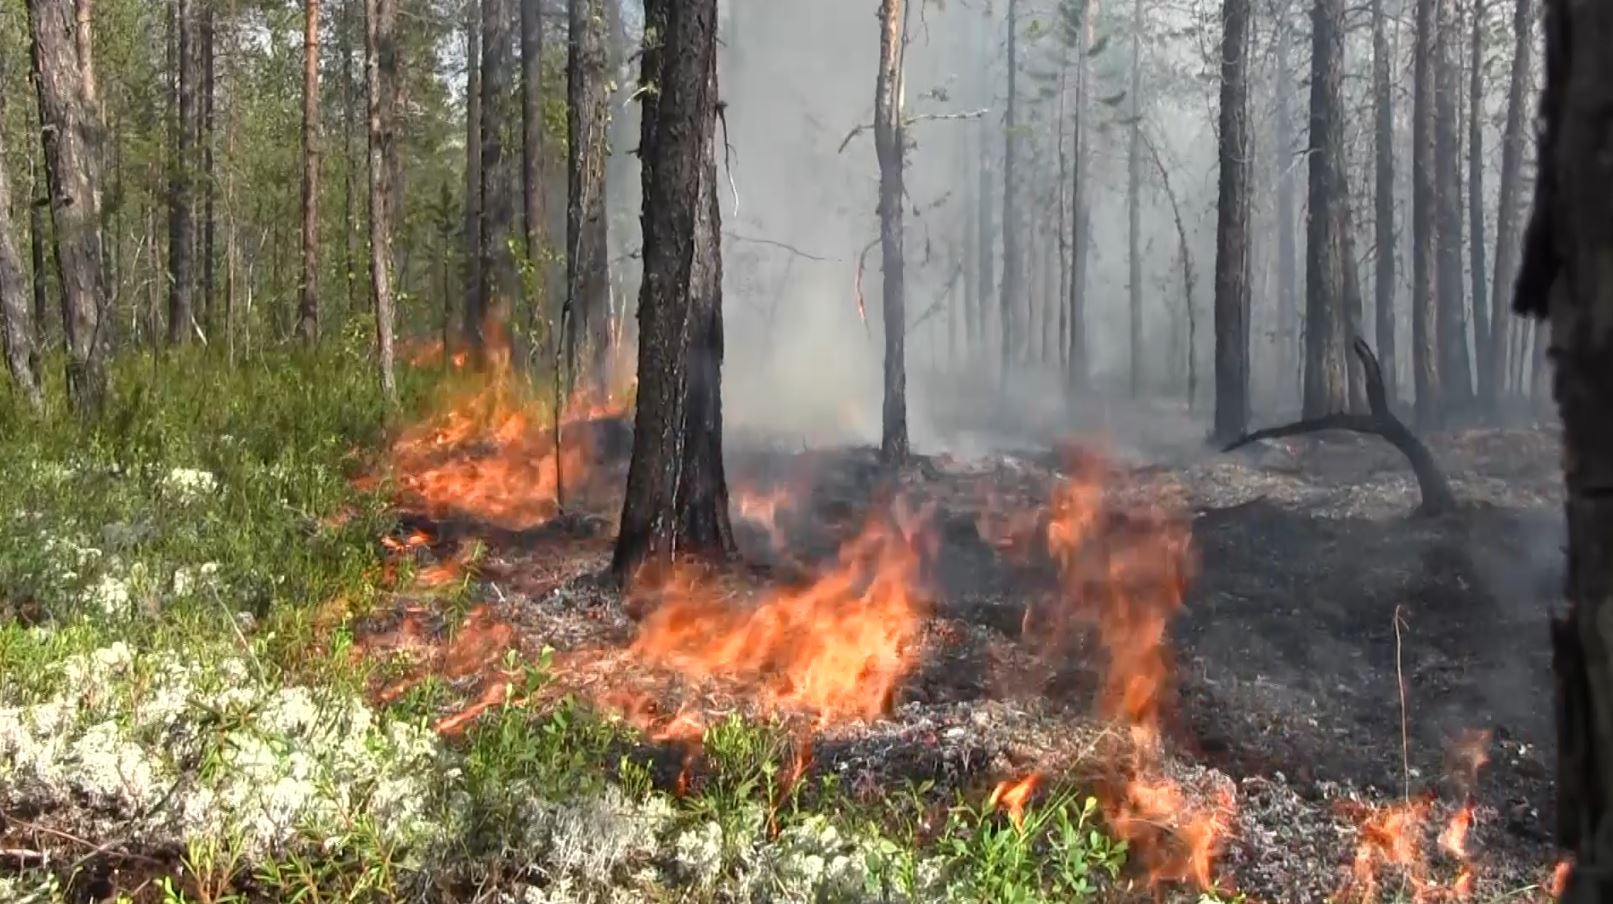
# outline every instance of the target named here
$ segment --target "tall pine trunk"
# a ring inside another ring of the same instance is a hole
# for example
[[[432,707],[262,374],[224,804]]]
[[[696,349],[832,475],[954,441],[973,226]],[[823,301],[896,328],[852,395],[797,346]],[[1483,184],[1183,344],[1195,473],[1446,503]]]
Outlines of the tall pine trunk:
[[[1347,315],[1352,309],[1350,273],[1355,265],[1350,251],[1348,203],[1343,154],[1343,117],[1341,80],[1343,65],[1343,0],[1316,0],[1313,10],[1308,207],[1306,298],[1306,347],[1303,413],[1308,418],[1346,410],[1350,403],[1350,376],[1346,358],[1348,339]]]
[[[1128,313],[1129,335],[1129,386],[1132,397],[1140,395],[1143,388],[1144,363],[1142,335],[1142,319],[1141,198],[1142,141],[1141,136],[1141,46],[1143,23],[1143,0],[1134,0],[1130,97],[1130,118],[1127,160],[1127,181],[1129,296]]]
[[[391,179],[395,152],[395,115],[397,92],[397,0],[366,0],[366,62],[368,93],[368,146],[371,290],[375,317],[380,380],[383,396],[389,406],[395,406],[397,399],[394,371],[394,273]]]
[[[1483,147],[1483,124],[1486,117],[1482,77],[1484,44],[1483,34],[1485,7],[1483,0],[1475,0],[1471,10],[1471,39],[1468,66],[1469,83],[1468,114],[1468,199],[1471,285],[1474,323],[1474,357],[1478,388],[1484,399],[1493,396],[1492,384],[1499,375],[1492,357],[1491,320],[1486,281],[1489,275],[1486,257],[1485,236],[1483,174],[1485,163]]]
[[[1224,0],[1222,11],[1223,36],[1220,105],[1219,185],[1214,310],[1215,348],[1215,385],[1214,438],[1227,443],[1247,431],[1249,416],[1249,339],[1250,331],[1249,228],[1250,206],[1249,197],[1250,145],[1247,112],[1250,23],[1249,0]]]
[[[1290,59],[1290,43],[1293,39],[1293,30],[1286,18],[1277,24],[1275,37],[1277,73],[1273,135],[1275,161],[1278,168],[1275,219],[1277,246],[1277,332],[1279,345],[1278,370],[1296,381],[1290,385],[1302,384],[1303,356],[1300,346],[1300,302],[1296,215],[1297,202],[1296,173],[1298,165],[1290,86],[1297,83],[1297,76]]]
[[[201,55],[201,126],[200,130],[202,201],[201,269],[200,294],[204,335],[212,337],[216,281],[217,194],[215,149],[216,62],[215,51],[216,29],[216,0],[204,0],[200,31]]]
[[[195,223],[193,146],[196,97],[194,54],[195,13],[192,0],[173,0],[177,43],[176,61],[177,73],[176,105],[173,114],[169,189],[168,342],[174,344],[189,342],[194,318],[193,302]]]
[[[734,548],[722,458],[720,376],[722,354],[720,213],[717,203],[714,137],[718,103],[716,62],[717,0],[645,0],[646,32],[660,39],[645,42],[642,81],[661,90],[642,95],[641,145],[645,274],[640,289],[639,375],[633,449],[612,569],[619,581],[632,581],[643,564],[665,565],[674,555],[694,553],[725,554]]]
[[[1375,196],[1374,239],[1376,248],[1375,295],[1375,313],[1376,351],[1381,367],[1386,397],[1392,402],[1397,399],[1397,372],[1395,290],[1397,251],[1394,217],[1394,114],[1388,41],[1382,0],[1372,0],[1372,21],[1375,170]]]
[[[1461,177],[1456,103],[1457,81],[1449,43],[1458,26],[1453,0],[1439,0],[1435,49],[1435,164],[1437,227],[1437,327],[1446,416],[1457,413],[1468,414],[1473,395],[1463,283]]]
[[[543,118],[541,85],[543,32],[540,0],[520,0],[521,29],[522,151],[522,185],[524,249],[528,267],[537,268],[541,251],[544,219],[541,185],[541,166],[543,146]],[[542,286],[537,269],[532,278],[533,285]],[[541,300],[533,299],[534,308],[541,308]]]
[[[606,65],[606,13],[604,0],[569,0],[570,20],[567,75],[568,89],[567,121],[569,141],[567,231],[567,273],[566,360],[570,376],[596,393],[605,390],[609,342],[610,284],[609,280],[606,169],[608,164],[610,115]]]
[[[482,30],[480,137],[481,214],[479,247],[481,258],[476,334],[479,341],[473,344],[480,364],[490,363],[490,355],[508,355],[507,335],[502,331],[510,318],[518,292],[518,281],[511,241],[520,238],[514,231],[516,195],[514,161],[505,145],[514,120],[512,113],[513,25],[517,18],[514,0],[481,0]]]
[[[42,397],[37,374],[27,284],[11,212],[13,208],[11,185],[5,164],[4,135],[0,133],[0,335],[8,369],[17,389],[32,409],[39,410],[42,406]],[[5,109],[4,98],[0,96],[0,117]]]
[[[1070,387],[1078,393],[1087,387],[1090,374],[1086,322],[1087,249],[1090,242],[1087,179],[1090,143],[1088,117],[1090,90],[1089,48],[1092,40],[1093,5],[1098,0],[1082,0],[1077,28],[1078,39],[1076,59],[1076,96],[1072,121],[1072,154],[1070,212],[1070,272],[1068,290],[1069,327],[1066,354]]]
[[[1439,424],[1443,410],[1439,332],[1437,272],[1435,268],[1436,205],[1438,193],[1435,162],[1435,63],[1439,0],[1416,0],[1416,29],[1414,53],[1413,136],[1412,170],[1413,174],[1412,301],[1413,363],[1416,395],[1415,422],[1424,428]]]
[[[317,342],[319,337],[318,249],[319,237],[318,182],[320,152],[319,143],[319,0],[305,0],[303,98],[303,154],[301,208],[301,289],[298,314],[297,333],[302,340],[311,344]]]
[[[485,0],[466,0],[467,83],[466,92],[467,117],[464,214],[465,278],[462,332],[466,343],[479,355],[483,342],[484,316],[480,306],[481,278],[481,216],[482,200],[481,145],[482,114],[481,105],[481,4]]]
[[[904,263],[903,254],[903,201],[904,137],[901,119],[904,42],[902,0],[882,0],[880,11],[880,58],[874,102],[875,143],[880,174],[878,208],[880,227],[884,331],[885,335],[881,459],[888,464],[899,465],[907,458],[909,446],[906,405]]]
[[[1017,127],[1018,0],[1008,0],[1007,25],[1007,88],[1004,124],[1003,194],[1001,224],[1003,256],[1003,271],[1000,292],[1002,378],[1005,388],[1017,340],[1019,311],[1024,307],[1024,264],[1020,242],[1020,228],[1016,163],[1020,138]]]
[[[1524,126],[1526,90],[1533,53],[1532,24],[1534,13],[1534,0],[1515,0],[1513,17],[1514,49],[1502,143],[1498,193],[1496,248],[1491,336],[1491,360],[1498,377],[1491,382],[1489,402],[1492,412],[1499,415],[1507,389],[1508,378],[1519,355],[1512,354],[1511,323],[1504,310],[1512,293],[1512,285],[1519,258],[1518,218],[1521,201],[1521,170],[1525,147]],[[1521,390],[1520,381],[1513,380],[1513,391]]]

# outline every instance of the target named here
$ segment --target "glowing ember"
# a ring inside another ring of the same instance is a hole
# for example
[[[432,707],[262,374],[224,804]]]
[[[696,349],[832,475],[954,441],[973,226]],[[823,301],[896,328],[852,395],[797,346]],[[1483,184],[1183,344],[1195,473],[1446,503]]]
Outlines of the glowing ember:
[[[1566,891],[1573,864],[1572,858],[1564,858],[1557,863],[1549,880],[1547,888],[1552,898],[1560,899]]]
[[[660,598],[642,624],[629,653],[650,666],[669,669],[695,679],[721,678],[753,684],[757,704],[765,711],[806,711],[816,714],[820,725],[847,719],[875,718],[888,711],[895,690],[916,664],[917,644],[927,607],[917,596],[924,519],[908,516],[899,506],[887,516],[875,518],[842,548],[836,565],[806,588],[774,591],[754,607],[727,601],[705,580],[677,573],[654,591]]]
[[[987,802],[987,807],[993,809],[1000,808],[1006,811],[1016,826],[1022,825],[1025,806],[1040,782],[1040,774],[1033,773],[1018,779],[1001,781],[993,791]]]

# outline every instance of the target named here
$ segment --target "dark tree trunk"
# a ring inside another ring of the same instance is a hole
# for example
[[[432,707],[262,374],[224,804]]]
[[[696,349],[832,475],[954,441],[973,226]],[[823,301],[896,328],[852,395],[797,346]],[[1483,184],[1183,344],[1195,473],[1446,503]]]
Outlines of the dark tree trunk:
[[[1454,0],[1439,0],[1439,29],[1435,47],[1435,160],[1438,270],[1437,315],[1441,371],[1447,416],[1456,413],[1469,414],[1473,393],[1465,310],[1462,252],[1462,199],[1456,100],[1458,83],[1448,42],[1459,26],[1454,11]]]
[[[720,213],[717,206],[714,136],[718,102],[716,60],[717,0],[646,0],[646,31],[661,38],[645,44],[642,81],[661,90],[642,95],[641,152],[643,193],[644,275],[640,290],[639,377],[632,456],[612,568],[619,581],[631,581],[645,563],[663,564],[684,552],[726,554],[733,546],[721,452],[721,312]]]
[[[465,216],[464,232],[465,252],[465,286],[462,330],[465,340],[475,354],[480,355],[484,340],[485,315],[481,303],[482,261],[481,242],[482,200],[481,134],[482,130],[481,50],[482,3],[494,0],[466,0],[467,77],[467,106]]]
[[[1300,313],[1296,210],[1297,205],[1296,174],[1297,169],[1295,128],[1293,123],[1291,86],[1297,84],[1297,75],[1290,61],[1290,43],[1293,39],[1293,28],[1286,18],[1277,25],[1276,43],[1277,73],[1274,126],[1278,174],[1276,203],[1278,306],[1278,333],[1281,350],[1278,359],[1280,370],[1291,379],[1299,379],[1303,371],[1300,343]]]
[[[36,371],[36,361],[26,279],[11,213],[14,201],[6,167],[3,130],[0,130],[0,334],[9,371],[17,388],[32,409],[37,410],[42,407],[42,397]],[[0,96],[0,116],[4,115],[5,100]]]
[[[1307,418],[1346,410],[1350,404],[1350,374],[1346,355],[1349,327],[1347,314],[1358,307],[1359,298],[1350,298],[1354,262],[1351,251],[1347,187],[1344,165],[1341,76],[1343,65],[1343,0],[1316,0],[1313,10],[1313,42],[1310,108],[1309,225],[1307,232],[1306,323],[1306,353],[1303,412]]]
[[[903,218],[904,133],[901,118],[904,44],[902,0],[882,0],[880,11],[880,59],[874,103],[874,133],[880,175],[878,209],[881,242],[883,314],[885,336],[881,459],[892,466],[905,462],[909,449],[906,402],[905,340],[906,326],[904,289]]]
[[[990,300],[995,297],[997,288],[996,269],[996,240],[993,215],[994,207],[994,184],[986,127],[984,123],[979,126],[978,141],[979,156],[976,237],[977,267],[977,302],[974,327],[981,356],[979,362],[982,366],[989,362],[989,333],[988,329]]]
[[[69,0],[27,0],[32,37],[31,56],[40,110],[47,178],[56,246],[56,266],[62,293],[62,312],[67,352],[67,389],[72,408],[83,417],[99,415],[107,390],[106,359],[112,325],[101,263],[103,252],[99,205],[99,168],[95,151],[100,127],[74,42],[74,3]]]
[[[1513,361],[1509,360],[1511,324],[1505,308],[1512,293],[1512,284],[1519,256],[1518,226],[1521,174],[1525,140],[1523,132],[1527,83],[1532,61],[1533,42],[1532,38],[1533,0],[1514,0],[1514,52],[1501,150],[1492,323],[1491,328],[1491,364],[1498,374],[1491,383],[1488,401],[1493,412],[1499,415]]]
[[[1416,425],[1426,428],[1438,425],[1443,414],[1438,308],[1438,274],[1435,269],[1435,246],[1437,186],[1435,160],[1435,63],[1439,0],[1417,0],[1414,59],[1413,150],[1413,250],[1412,255],[1413,277],[1412,301],[1413,361],[1416,394],[1415,415]]]
[[[1248,0],[1224,0],[1222,11],[1223,34],[1220,109],[1219,189],[1215,275],[1215,389],[1214,438],[1224,443],[1244,433],[1248,426],[1250,284],[1249,279],[1249,192],[1250,146],[1247,112],[1250,11]]]
[[[569,0],[570,18],[567,73],[568,91],[568,137],[567,279],[566,352],[567,371],[574,381],[581,375],[581,384],[596,392],[605,389],[609,336],[609,282],[606,169],[608,164],[610,115],[606,65],[606,21],[604,0]]]
[[[1395,201],[1394,142],[1394,115],[1388,40],[1382,0],[1372,0],[1373,87],[1375,128],[1375,205],[1374,238],[1376,249],[1375,294],[1375,328],[1378,359],[1381,363],[1386,396],[1392,401],[1398,399],[1397,374],[1395,288],[1397,256],[1394,216]]]
[[[338,50],[342,61],[342,97],[343,113],[342,136],[344,161],[343,236],[344,284],[347,316],[357,309],[357,287],[360,268],[356,253],[357,181],[360,166],[354,138],[358,117],[357,104],[359,85],[354,70],[354,40],[361,30],[360,0],[344,0],[342,27],[339,31],[340,43]],[[474,142],[468,142],[467,147],[474,146]]]
[[[1070,218],[1070,273],[1068,289],[1069,327],[1066,353],[1070,385],[1077,393],[1087,388],[1090,373],[1088,358],[1085,308],[1087,277],[1087,248],[1090,241],[1087,178],[1090,140],[1088,122],[1090,68],[1088,62],[1093,14],[1091,6],[1096,0],[1081,3],[1076,60],[1076,97],[1072,125],[1072,150]]]
[[[1003,271],[1000,293],[1002,376],[1005,387],[1017,339],[1019,310],[1024,307],[1024,263],[1020,246],[1020,228],[1016,163],[1020,138],[1017,128],[1018,0],[1008,0],[1007,25],[1007,89],[1004,122],[1004,147],[1002,223]]]
[[[1140,395],[1143,387],[1144,359],[1142,336],[1142,311],[1143,299],[1141,245],[1141,172],[1142,168],[1141,111],[1141,38],[1143,26],[1143,0],[1134,0],[1130,97],[1130,120],[1127,165],[1127,178],[1129,297],[1128,313],[1129,331],[1129,386],[1132,397]]]
[[[31,151],[29,157],[31,173],[29,201],[27,205],[29,212],[31,284],[33,309],[32,326],[33,332],[32,369],[37,378],[42,372],[39,357],[48,345],[49,307],[46,216],[50,206],[39,202],[50,196],[43,171],[44,166]],[[151,239],[155,245],[155,232]]]
[[[216,282],[216,211],[217,191],[215,167],[215,117],[216,83],[215,37],[216,21],[215,7],[217,0],[205,0],[201,25],[201,135],[203,202],[201,253],[202,270],[200,291],[205,335],[212,336]]]
[[[522,146],[522,184],[524,248],[528,267],[538,267],[542,244],[544,217],[540,174],[543,148],[543,118],[541,85],[543,32],[540,0],[521,0],[521,72],[523,141]],[[534,272],[533,284],[541,286],[542,282]],[[533,300],[534,307],[541,307],[541,301]]]
[[[316,343],[319,337],[318,258],[319,228],[318,199],[319,149],[319,0],[305,0],[303,104],[303,155],[301,209],[302,275],[297,327],[298,336],[306,343]]]
[[[393,199],[390,186],[395,153],[395,117],[397,93],[397,54],[396,31],[398,15],[397,0],[366,0],[366,60],[368,95],[368,151],[370,230],[370,267],[381,385],[384,398],[390,407],[397,402],[394,372],[394,309]]]
[[[1613,605],[1613,382],[1613,135],[1606,114],[1613,104],[1613,5],[1549,0],[1546,4],[1545,69],[1537,190],[1514,301],[1518,312],[1550,319],[1555,396],[1563,424],[1567,535],[1567,611],[1553,616],[1552,628],[1558,733],[1558,843],[1573,853],[1573,864],[1560,900],[1566,904],[1613,901],[1613,635],[1609,628]]]
[[[191,338],[194,316],[193,302],[195,223],[193,147],[196,104],[195,68],[193,58],[195,23],[194,0],[173,0],[175,5],[177,88],[172,134],[169,197],[169,286],[167,339],[170,344],[184,344]]]
[[[518,291],[518,281],[511,241],[520,237],[514,232],[516,196],[514,162],[505,145],[514,120],[511,107],[514,50],[512,28],[517,19],[515,0],[481,0],[482,19],[480,172],[481,178],[481,219],[480,226],[481,278],[478,290],[478,342],[473,344],[479,363],[486,364],[490,353],[505,354],[508,347],[488,348],[495,340],[501,344],[508,338],[502,328],[508,323]],[[487,328],[497,331],[493,337],[486,334]]]
[[[1469,64],[1468,166],[1469,180],[1468,188],[1470,263],[1475,344],[1473,349],[1478,388],[1486,400],[1493,395],[1492,383],[1500,376],[1492,356],[1490,312],[1486,288],[1488,273],[1485,244],[1483,172],[1485,164],[1483,149],[1483,124],[1485,117],[1482,69],[1484,45],[1483,34],[1485,7],[1483,0],[1476,0],[1472,6],[1471,38]]]

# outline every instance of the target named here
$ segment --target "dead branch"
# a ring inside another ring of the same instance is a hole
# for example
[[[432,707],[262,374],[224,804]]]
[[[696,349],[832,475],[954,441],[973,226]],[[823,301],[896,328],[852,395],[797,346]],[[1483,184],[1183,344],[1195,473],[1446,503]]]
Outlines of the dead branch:
[[[866,266],[866,256],[881,240],[877,238],[868,243],[859,254],[854,276],[854,293],[859,315],[865,327],[865,332],[871,333],[867,318],[865,300],[862,285],[863,274]]]
[[[1224,447],[1222,452],[1229,452],[1257,441],[1331,430],[1343,430],[1379,436],[1395,446],[1408,460],[1418,481],[1421,497],[1418,513],[1424,515],[1441,515],[1455,510],[1458,505],[1446,478],[1430,450],[1393,412],[1389,405],[1379,363],[1367,342],[1358,336],[1353,343],[1353,349],[1364,369],[1370,414],[1336,413],[1248,433]]]
[[[951,113],[943,113],[921,114],[903,118],[901,125],[904,130],[909,126],[920,122],[961,120],[981,118],[989,112],[989,108],[982,108],[977,110]],[[837,154],[841,152],[859,135],[874,128],[872,123],[858,125],[849,132],[837,148]]]
[[[810,253],[783,242],[771,239],[754,237],[739,234],[724,229],[723,235],[736,241],[767,245],[782,249],[800,257],[815,261],[826,262],[833,262],[839,260],[836,258],[829,258]]]

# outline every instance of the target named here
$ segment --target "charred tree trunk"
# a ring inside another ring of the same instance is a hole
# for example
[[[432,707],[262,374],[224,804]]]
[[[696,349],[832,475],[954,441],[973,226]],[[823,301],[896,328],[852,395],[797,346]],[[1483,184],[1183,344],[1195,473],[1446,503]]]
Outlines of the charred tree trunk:
[[[1579,904],[1613,900],[1613,637],[1609,627],[1613,593],[1613,385],[1613,137],[1607,126],[1607,111],[1613,108],[1613,6],[1550,0],[1546,4],[1545,83],[1542,98],[1538,185],[1514,302],[1518,312],[1550,319],[1555,396],[1563,423],[1567,534],[1567,612],[1554,615],[1552,627],[1558,733],[1558,843],[1575,854],[1561,902]]]
[[[1485,248],[1483,123],[1485,118],[1482,70],[1484,45],[1483,34],[1485,7],[1483,0],[1475,0],[1472,7],[1471,38],[1469,63],[1468,168],[1468,199],[1471,285],[1474,323],[1474,358],[1478,388],[1485,400],[1493,395],[1492,383],[1500,376],[1492,356],[1491,330],[1497,327],[1491,321],[1486,286],[1488,271]]]
[[[0,338],[3,342],[7,366],[16,387],[31,408],[37,411],[42,407],[42,396],[37,374],[27,286],[12,216],[13,200],[8,173],[5,165],[4,136],[0,133]],[[0,96],[0,115],[4,110],[4,98]]]
[[[50,203],[56,242],[56,267],[62,292],[63,322],[68,356],[67,381],[69,400],[76,413],[89,418],[101,413],[107,387],[105,357],[110,343],[111,317],[101,263],[103,254],[98,189],[100,175],[95,150],[100,128],[74,45],[74,4],[69,0],[28,0],[32,63],[39,102]]]
[[[1134,0],[1130,92],[1130,118],[1127,167],[1129,298],[1128,312],[1129,334],[1129,385],[1131,396],[1141,395],[1143,381],[1142,316],[1141,201],[1142,142],[1141,129],[1141,43],[1143,23],[1143,0]]]
[[[609,282],[606,168],[608,164],[610,116],[606,66],[606,14],[604,0],[569,0],[570,20],[567,75],[568,89],[568,137],[567,279],[566,360],[568,373],[595,393],[603,390],[607,382],[606,365],[609,348],[610,286]]]
[[[875,142],[880,175],[878,209],[881,242],[883,314],[885,336],[881,458],[887,465],[899,465],[907,459],[909,448],[906,405],[904,264],[903,253],[903,205],[904,133],[901,119],[904,42],[902,0],[883,0],[880,9],[880,61],[876,84],[874,107]]]
[[[1354,261],[1350,249],[1348,201],[1343,156],[1343,122],[1341,78],[1343,58],[1343,0],[1316,0],[1313,10],[1313,45],[1310,107],[1309,226],[1307,231],[1306,348],[1303,412],[1307,418],[1346,410],[1350,403],[1350,375],[1345,350],[1349,329],[1347,314],[1358,306],[1350,297]]]
[[[1394,115],[1388,40],[1382,0],[1372,0],[1373,87],[1375,130],[1375,199],[1374,236],[1376,248],[1375,293],[1375,329],[1378,355],[1383,367],[1386,396],[1392,401],[1398,398],[1396,377],[1397,373],[1395,289],[1397,250],[1395,231]]]
[[[1534,12],[1533,0],[1515,0],[1513,17],[1514,51],[1503,136],[1500,170],[1491,337],[1491,364],[1498,374],[1489,387],[1491,394],[1487,400],[1493,413],[1499,414],[1507,389],[1507,375],[1512,369],[1509,352],[1512,347],[1510,318],[1505,315],[1519,256],[1518,224],[1521,174],[1525,140],[1523,132],[1527,83],[1532,62],[1533,43],[1531,29]]]
[[[1435,52],[1438,24],[1438,0],[1417,0],[1414,57],[1413,151],[1413,251],[1412,256],[1413,278],[1412,300],[1413,362],[1416,395],[1415,419],[1418,426],[1426,428],[1439,424],[1443,411],[1440,358],[1437,273],[1435,269],[1435,208],[1438,191],[1435,168]]]
[[[298,336],[306,343],[315,344],[319,339],[318,258],[319,227],[318,208],[319,138],[319,0],[305,0],[303,104],[303,161],[301,207],[302,275],[297,327]]]
[[[1458,28],[1452,0],[1439,0],[1438,29],[1435,45],[1435,149],[1436,207],[1438,219],[1436,248],[1438,264],[1436,317],[1446,414],[1469,414],[1473,395],[1463,284],[1460,158],[1455,104],[1457,81],[1448,38]]]
[[[642,93],[641,153],[643,190],[644,276],[640,289],[639,378],[632,456],[612,571],[619,581],[631,582],[644,564],[662,565],[680,553],[727,554],[733,546],[721,452],[720,366],[722,353],[720,213],[717,206],[714,136],[718,104],[716,60],[717,0],[646,0],[646,33],[660,37],[644,45],[642,82],[659,90]]]
[[[503,326],[508,323],[518,291],[518,281],[511,241],[518,238],[514,230],[516,193],[512,160],[505,145],[512,123],[513,24],[516,20],[515,0],[481,0],[482,28],[480,139],[481,213],[479,246],[481,257],[476,343],[472,344],[478,364],[489,364],[491,355],[508,353]]]
[[[393,232],[391,182],[395,145],[395,113],[397,93],[397,0],[366,0],[366,62],[368,93],[368,155],[370,223],[370,265],[381,387],[388,406],[395,406],[397,399],[394,372]]]
[[[1222,12],[1223,33],[1220,108],[1219,190],[1215,276],[1215,392],[1214,433],[1216,440],[1227,441],[1247,431],[1249,415],[1249,321],[1250,299],[1249,266],[1249,186],[1250,148],[1247,109],[1250,12],[1248,0],[1224,0]]]
[[[482,118],[481,95],[481,4],[493,0],[466,0],[467,85],[466,92],[467,115],[464,220],[465,283],[462,332],[466,343],[475,354],[480,355],[484,342],[484,312],[481,306],[482,258],[481,246],[482,194],[481,147]]]
[[[176,63],[177,71],[176,102],[172,125],[169,197],[169,288],[167,339],[171,345],[189,342],[194,316],[193,303],[195,220],[193,166],[194,122],[196,102],[195,69],[193,58],[195,19],[193,0],[173,0],[177,41]]]
[[[523,141],[522,146],[522,189],[524,249],[528,267],[538,268],[542,245],[544,217],[541,184],[541,166],[543,147],[543,118],[541,85],[543,32],[540,0],[521,0],[521,72]],[[541,286],[542,281],[534,271],[532,285]],[[534,308],[542,309],[542,298],[533,300]]]
[[[1008,0],[1007,27],[1007,89],[1004,123],[1004,145],[1002,223],[1003,271],[1000,292],[1002,378],[1005,389],[1017,339],[1019,311],[1024,305],[1024,264],[1020,242],[1020,228],[1016,166],[1020,137],[1017,130],[1018,22],[1018,0]]]

